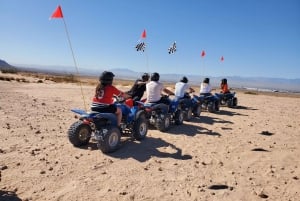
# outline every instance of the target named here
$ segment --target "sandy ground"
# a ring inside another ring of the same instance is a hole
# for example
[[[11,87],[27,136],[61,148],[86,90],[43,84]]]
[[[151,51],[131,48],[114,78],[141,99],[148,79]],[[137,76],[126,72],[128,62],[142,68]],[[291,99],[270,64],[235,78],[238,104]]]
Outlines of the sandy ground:
[[[87,146],[80,148],[73,147],[67,137],[67,131],[71,124],[76,121],[75,116],[69,109],[74,108],[85,108],[79,85],[47,82],[41,83],[21,83],[14,81],[0,81],[0,171],[1,175],[0,188],[0,200],[73,200],[143,200],[148,201],[157,200],[161,201],[174,200],[226,200],[230,201],[241,200],[289,200],[293,201],[300,200],[300,98],[282,97],[237,93],[239,103],[237,108],[222,107],[219,113],[202,112],[201,116],[179,126],[172,126],[168,132],[163,133],[153,129],[149,130],[146,139],[140,142],[123,137],[120,149],[113,153],[105,155],[96,148],[96,144],[92,142]],[[94,90],[94,86],[82,86],[86,105],[90,103]]]

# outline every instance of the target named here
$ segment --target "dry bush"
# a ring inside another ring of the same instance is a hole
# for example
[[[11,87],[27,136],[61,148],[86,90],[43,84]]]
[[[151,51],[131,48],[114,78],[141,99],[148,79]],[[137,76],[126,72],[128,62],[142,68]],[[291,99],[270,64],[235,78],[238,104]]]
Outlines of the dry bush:
[[[250,91],[246,91],[245,93],[244,91],[244,94],[257,95],[258,95],[258,93]]]
[[[7,81],[11,81],[16,79],[13,77],[4,76],[0,76],[0,80]]]
[[[2,68],[1,71],[2,73],[6,73],[15,74],[18,72],[16,68]]]

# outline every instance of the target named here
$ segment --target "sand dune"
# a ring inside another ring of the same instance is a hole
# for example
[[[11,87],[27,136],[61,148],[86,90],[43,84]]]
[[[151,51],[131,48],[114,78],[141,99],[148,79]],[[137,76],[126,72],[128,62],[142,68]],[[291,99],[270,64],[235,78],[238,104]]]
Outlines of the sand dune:
[[[70,108],[84,108],[83,101],[79,85],[48,82],[38,83],[31,82],[27,83],[0,81],[0,179],[0,200],[150,200],[229,200],[299,200],[300,179],[300,98],[255,95],[238,92],[239,107],[235,108],[222,107],[219,113],[202,112],[201,116],[179,126],[173,126],[166,134],[150,128],[146,139],[140,142],[123,137],[120,149],[113,153],[105,155],[98,150],[93,142],[83,148],[75,148],[69,143],[66,132],[71,124],[76,121]],[[88,104],[91,99],[94,91],[94,86],[83,85],[84,98]]]

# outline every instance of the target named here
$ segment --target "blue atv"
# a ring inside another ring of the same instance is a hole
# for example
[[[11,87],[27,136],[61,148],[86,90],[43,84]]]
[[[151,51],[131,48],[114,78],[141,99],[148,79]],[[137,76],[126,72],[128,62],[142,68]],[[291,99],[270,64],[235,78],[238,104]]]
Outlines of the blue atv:
[[[145,115],[148,120],[149,124],[155,126],[158,130],[163,132],[167,131],[172,123],[179,125],[183,123],[184,115],[183,117],[183,112],[179,109],[178,104],[179,106],[179,101],[177,100],[170,100],[168,96],[163,96],[164,101],[163,102],[165,103],[150,103],[138,102],[139,104],[141,109],[145,111]]]
[[[103,153],[107,153],[115,151],[119,146],[121,137],[121,133],[130,133],[135,139],[140,140],[144,139],[148,131],[148,127],[144,111],[138,110],[137,106],[131,107],[124,104],[116,103],[122,110],[123,117],[120,129],[117,125],[117,119],[115,114],[109,113],[89,112],[79,109],[72,109],[73,112],[80,115],[79,120],[71,125],[68,131],[68,137],[70,142],[76,147],[87,145],[92,137],[97,141],[97,146]]]
[[[179,101],[179,107],[180,111],[181,109],[184,115],[184,119],[185,121],[189,121],[191,120],[193,116],[198,117],[200,116],[201,110],[201,105],[199,100],[193,94],[193,98],[189,93],[185,93],[183,98],[180,98]]]
[[[230,108],[236,107],[238,103],[237,97],[235,97],[235,92],[231,92],[229,93],[215,93],[215,95],[219,98],[220,102],[220,105],[226,106]]]
[[[202,109],[212,113],[219,111],[220,106],[219,99],[217,96],[210,94],[212,93],[209,93],[205,94],[200,94],[200,96],[198,96],[194,95],[195,98],[200,102],[201,106]]]

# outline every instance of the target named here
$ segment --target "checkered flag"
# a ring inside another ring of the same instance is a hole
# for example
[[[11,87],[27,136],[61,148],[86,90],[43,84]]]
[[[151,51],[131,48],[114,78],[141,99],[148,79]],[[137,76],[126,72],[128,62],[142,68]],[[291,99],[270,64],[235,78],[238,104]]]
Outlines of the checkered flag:
[[[144,53],[146,45],[144,42],[140,42],[142,43],[138,43],[135,47],[137,52],[138,51],[143,51]]]
[[[168,49],[168,53],[171,54],[175,53],[176,51],[176,40]]]

